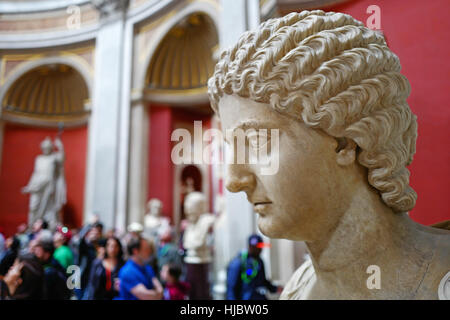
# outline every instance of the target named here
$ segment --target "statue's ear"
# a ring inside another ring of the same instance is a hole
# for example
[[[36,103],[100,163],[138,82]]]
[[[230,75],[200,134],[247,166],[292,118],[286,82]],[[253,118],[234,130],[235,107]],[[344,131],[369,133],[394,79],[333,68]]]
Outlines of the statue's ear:
[[[336,149],[337,156],[336,160],[338,164],[342,166],[346,166],[351,164],[355,162],[356,156],[356,149],[357,145],[356,144],[353,140],[345,138],[337,138],[338,145]]]

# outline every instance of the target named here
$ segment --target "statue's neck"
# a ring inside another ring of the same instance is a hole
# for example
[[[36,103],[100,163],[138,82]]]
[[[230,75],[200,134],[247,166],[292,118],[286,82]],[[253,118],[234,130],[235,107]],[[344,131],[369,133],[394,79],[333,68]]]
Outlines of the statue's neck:
[[[381,201],[377,193],[369,187],[360,189],[351,200],[347,210],[342,216],[337,226],[320,240],[307,243],[317,277],[326,283],[333,284],[359,283],[365,284],[368,276],[367,270],[369,266],[375,265],[379,267],[384,275],[397,273],[399,266],[405,265],[417,256],[413,243],[417,234],[414,224],[406,214],[395,213]]]

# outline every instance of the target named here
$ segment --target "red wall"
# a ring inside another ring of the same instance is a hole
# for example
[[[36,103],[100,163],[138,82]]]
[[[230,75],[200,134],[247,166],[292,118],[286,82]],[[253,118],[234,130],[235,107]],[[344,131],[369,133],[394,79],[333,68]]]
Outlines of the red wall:
[[[173,167],[171,159],[171,151],[172,145],[171,141],[172,127],[172,108],[165,106],[160,106],[152,105],[150,108],[149,165],[149,171],[148,199],[157,198],[161,200],[163,204],[163,214],[172,219],[173,213]]]
[[[174,109],[173,114],[174,122],[176,122],[183,127],[183,122],[186,126],[186,129],[189,125],[193,126],[195,121],[202,121],[202,133],[204,134],[207,130],[211,128],[212,115],[200,113],[192,110]],[[209,206],[208,208],[209,212],[213,212],[213,202],[214,196],[212,192],[212,185],[213,187],[212,178],[212,167],[208,165],[208,169],[209,199]]]
[[[53,139],[57,135],[57,130],[25,127],[7,124],[4,129],[2,156],[0,172],[0,225],[8,236],[13,234],[20,223],[27,223],[29,195],[21,194],[21,188],[27,184],[33,171],[35,157],[41,153],[40,142],[48,136]],[[67,188],[67,202],[63,209],[63,222],[70,227],[77,227],[81,225],[83,212],[86,156],[87,127],[73,129],[66,129],[63,133],[61,138],[66,152],[65,173]]]
[[[441,221],[450,219],[450,148],[450,108],[450,64],[448,60],[450,56],[450,45],[448,33],[450,29],[450,0],[434,0],[430,1],[418,0],[357,0],[330,8],[326,10],[347,13],[365,23],[370,15],[365,12],[369,5],[378,5],[381,9],[381,27],[387,39],[389,47],[399,56],[402,66],[402,73],[409,79],[412,89],[408,102],[411,108],[418,118],[418,130],[417,151],[412,164],[409,168],[411,172],[411,185],[419,195],[416,206],[409,215],[417,222],[428,225]]]
[[[188,111],[177,109],[173,107],[161,105],[150,105],[150,119],[149,142],[149,171],[148,200],[152,198],[159,198],[163,203],[163,214],[174,222],[173,217],[174,212],[173,208],[174,190],[174,186],[173,182],[174,176],[174,166],[171,157],[172,148],[174,144],[171,140],[171,135],[175,127],[174,123],[186,122],[192,124],[196,121],[203,121],[203,131],[210,127],[210,120],[211,116],[196,113],[192,111]]]

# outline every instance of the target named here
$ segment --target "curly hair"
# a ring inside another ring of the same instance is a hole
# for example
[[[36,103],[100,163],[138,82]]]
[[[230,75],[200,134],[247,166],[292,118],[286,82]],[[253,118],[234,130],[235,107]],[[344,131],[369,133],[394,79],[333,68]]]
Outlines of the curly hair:
[[[405,167],[412,162],[417,134],[417,122],[406,101],[410,91],[409,81],[400,72],[401,66],[398,58],[388,47],[383,36],[378,32],[369,29],[349,15],[316,10],[289,14],[281,18],[271,19],[263,23],[257,30],[244,33],[236,45],[223,52],[208,83],[209,94],[212,108],[217,113],[219,100],[225,94],[230,95],[234,94],[257,102],[270,104],[274,109],[294,116],[310,127],[320,129],[333,137],[352,139],[358,146],[358,162],[368,169],[368,182],[378,190],[384,202],[396,212],[409,211],[414,207],[417,195],[409,185],[409,172]]]

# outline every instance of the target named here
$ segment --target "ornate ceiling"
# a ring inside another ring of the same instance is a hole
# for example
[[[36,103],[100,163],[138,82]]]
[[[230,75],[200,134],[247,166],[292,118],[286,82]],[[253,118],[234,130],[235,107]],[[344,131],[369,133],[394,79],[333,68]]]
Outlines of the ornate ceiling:
[[[201,14],[193,14],[181,21],[171,29],[155,51],[146,76],[146,91],[171,94],[179,92],[206,90],[207,82],[208,78],[213,74],[215,63],[213,56],[213,52],[218,48],[218,37],[216,29],[211,19],[205,15]]]
[[[17,80],[15,82],[7,92],[2,102],[2,115],[11,118],[26,118],[57,122],[77,120],[86,117],[88,111],[85,110],[85,104],[89,96],[87,87],[84,80],[80,74],[70,66],[59,64],[54,64],[36,68],[26,73]]]

